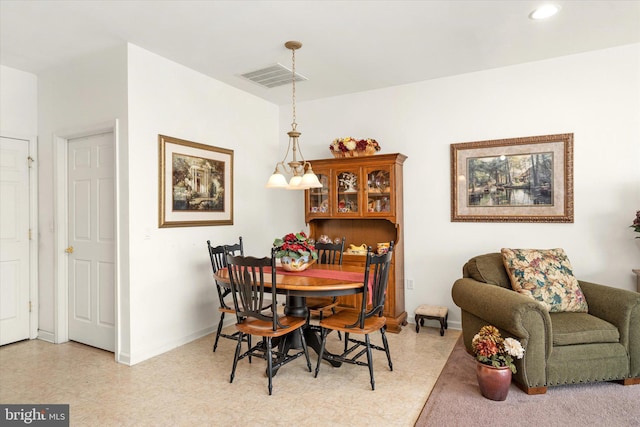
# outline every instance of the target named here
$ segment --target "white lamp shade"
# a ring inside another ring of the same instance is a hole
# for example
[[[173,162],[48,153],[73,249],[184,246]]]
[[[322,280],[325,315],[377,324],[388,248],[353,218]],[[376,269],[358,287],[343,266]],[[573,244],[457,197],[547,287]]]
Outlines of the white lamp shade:
[[[275,173],[273,174],[272,174],[268,181],[266,185],[266,188],[287,188],[288,184],[285,177],[280,173]]]
[[[307,188],[318,188],[322,187],[322,185],[317,176],[311,171],[308,171],[303,175],[302,180],[302,185],[306,187]]]
[[[302,176],[298,175],[294,175],[289,182],[287,189],[292,190],[296,190],[305,189],[303,185],[302,184]]]

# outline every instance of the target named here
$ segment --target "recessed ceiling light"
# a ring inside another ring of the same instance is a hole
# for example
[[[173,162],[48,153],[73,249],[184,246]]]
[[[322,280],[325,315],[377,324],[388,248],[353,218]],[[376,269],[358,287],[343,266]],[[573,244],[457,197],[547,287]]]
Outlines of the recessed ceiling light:
[[[535,20],[541,20],[549,18],[554,15],[560,10],[560,6],[548,4],[536,9],[530,13],[529,18]]]

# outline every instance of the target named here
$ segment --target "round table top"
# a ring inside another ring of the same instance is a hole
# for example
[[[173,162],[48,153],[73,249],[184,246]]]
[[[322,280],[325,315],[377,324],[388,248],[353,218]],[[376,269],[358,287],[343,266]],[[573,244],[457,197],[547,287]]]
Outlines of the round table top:
[[[345,295],[359,293],[363,292],[364,276],[363,267],[346,265],[328,265],[314,264],[305,271],[292,273],[281,271],[279,268],[276,275],[276,284],[277,290],[283,293],[306,295],[310,296],[331,295]],[[214,275],[214,278],[221,283],[229,285],[228,269],[219,269]],[[360,280],[357,279],[359,274]]]

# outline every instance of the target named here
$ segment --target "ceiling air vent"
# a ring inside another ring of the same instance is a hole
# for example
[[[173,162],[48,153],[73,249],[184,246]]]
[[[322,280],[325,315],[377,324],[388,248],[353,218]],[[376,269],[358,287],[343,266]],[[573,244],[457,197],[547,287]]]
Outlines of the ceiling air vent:
[[[287,68],[280,64],[277,64],[254,71],[242,74],[241,76],[264,87],[269,88],[290,84],[292,80],[292,70]],[[296,82],[301,81],[308,80],[307,78],[297,73],[295,75]]]

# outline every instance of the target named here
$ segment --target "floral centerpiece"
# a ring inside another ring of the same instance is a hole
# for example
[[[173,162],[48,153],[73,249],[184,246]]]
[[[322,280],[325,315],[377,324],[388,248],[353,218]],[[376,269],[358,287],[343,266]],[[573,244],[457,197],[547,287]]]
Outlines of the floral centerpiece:
[[[281,260],[281,265],[285,270],[294,271],[303,271],[319,257],[314,245],[309,240],[305,232],[302,231],[298,233],[290,233],[281,238],[276,238],[272,244],[276,249],[275,256]]]
[[[372,155],[381,149],[379,143],[375,140],[370,138],[364,139],[357,139],[350,137],[343,138],[337,138],[333,140],[329,147],[334,157],[352,157]]]
[[[496,327],[488,325],[481,328],[478,334],[475,335],[472,341],[472,348],[477,360],[481,363],[495,367],[509,367],[512,373],[516,374],[516,368],[513,362],[514,358],[521,359],[524,354],[524,349],[519,341],[512,338],[502,338],[500,333]]]
[[[634,220],[633,219],[633,224],[629,227],[634,228],[634,231],[640,233],[640,211],[639,209],[636,213],[636,216]],[[640,236],[636,236],[636,238],[640,238]]]

